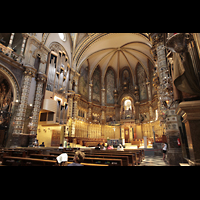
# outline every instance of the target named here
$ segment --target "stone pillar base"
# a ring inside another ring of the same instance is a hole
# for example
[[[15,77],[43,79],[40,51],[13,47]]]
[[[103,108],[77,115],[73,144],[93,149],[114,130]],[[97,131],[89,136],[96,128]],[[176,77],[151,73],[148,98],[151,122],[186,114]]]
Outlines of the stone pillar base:
[[[191,165],[199,165],[200,163],[200,144],[199,146],[200,140],[200,101],[198,100],[199,101],[194,101],[182,102],[180,103],[177,109],[177,114],[181,115],[183,117],[183,121],[185,124],[186,131],[190,158],[186,158],[190,160],[190,163],[194,163]]]
[[[179,163],[183,163],[184,161],[182,154],[182,151],[180,146],[180,149],[176,148],[177,149],[170,149],[167,153],[167,162],[168,162],[170,166],[180,166]]]
[[[12,136],[12,140],[10,148],[22,147],[26,147],[28,146],[29,134],[13,134]]]

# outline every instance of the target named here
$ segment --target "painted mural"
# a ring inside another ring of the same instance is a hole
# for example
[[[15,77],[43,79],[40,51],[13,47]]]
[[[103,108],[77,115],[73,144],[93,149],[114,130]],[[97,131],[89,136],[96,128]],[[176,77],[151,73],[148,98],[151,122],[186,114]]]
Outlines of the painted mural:
[[[88,66],[82,66],[80,71],[79,86],[79,94],[80,94],[85,97],[88,98]]]
[[[145,100],[147,99],[147,95],[146,80],[146,73],[144,69],[141,65],[140,63],[139,66],[137,68],[137,78],[138,82],[139,92],[140,101]]]
[[[101,77],[101,73],[99,67],[97,67],[94,72],[93,75],[93,100],[99,102],[100,102],[100,98],[101,86],[101,79],[100,81]]]
[[[114,92],[113,94],[115,80],[114,77],[114,71],[111,69],[110,68],[107,72],[106,76],[107,90],[106,92],[107,96],[107,103],[112,104],[114,104]]]

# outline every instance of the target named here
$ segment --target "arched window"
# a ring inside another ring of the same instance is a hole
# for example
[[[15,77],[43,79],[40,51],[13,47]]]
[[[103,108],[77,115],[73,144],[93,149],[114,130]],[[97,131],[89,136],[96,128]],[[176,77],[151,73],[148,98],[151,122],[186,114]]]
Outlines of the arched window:
[[[137,82],[139,89],[139,93],[140,101],[147,100],[147,95],[146,80],[146,73],[144,69],[140,63],[139,63],[137,67]]]
[[[62,41],[66,41],[66,37],[64,33],[58,33],[59,36]]]
[[[99,67],[98,65],[93,74],[93,100],[99,102],[100,102],[101,93],[100,95],[101,89],[101,72]]]
[[[79,93],[84,97],[88,98],[88,81],[89,83],[88,78],[89,73],[88,66],[82,66],[80,70],[79,84],[79,88],[77,89],[79,89]]]
[[[110,104],[114,104],[114,95],[113,91],[115,87],[115,80],[114,71],[112,69],[108,69],[106,75],[106,91],[107,103]]]

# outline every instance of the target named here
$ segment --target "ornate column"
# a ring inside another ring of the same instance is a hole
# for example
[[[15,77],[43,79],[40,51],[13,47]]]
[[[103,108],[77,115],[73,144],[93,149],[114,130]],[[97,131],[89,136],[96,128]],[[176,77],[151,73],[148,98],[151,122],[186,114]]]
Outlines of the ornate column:
[[[67,116],[68,118],[72,118],[72,110],[73,102],[73,98],[71,94],[68,98],[68,105]]]
[[[32,115],[30,123],[30,139],[29,141],[31,145],[32,143],[35,138],[37,134],[37,130],[39,114],[41,106],[43,94],[43,86],[47,79],[47,76],[44,74],[38,73],[37,75],[36,82],[37,80],[36,87],[36,91],[35,95],[34,104],[33,108]]]
[[[136,100],[135,103],[135,117],[136,123],[139,123],[139,108],[140,104],[139,99],[139,90],[138,86],[135,86],[134,90],[135,100]]]
[[[25,47],[26,39],[29,37],[25,34],[22,34],[23,38],[23,40],[21,48],[20,56],[23,56],[24,51]]]
[[[166,84],[166,80],[170,78],[169,75],[166,59],[166,55],[165,51],[164,40],[165,38],[164,33],[151,33],[151,39],[153,44],[152,51],[155,61],[157,58],[157,72],[159,79],[159,83],[157,87],[158,98],[159,118],[161,122],[165,123],[166,129],[167,142],[168,144],[167,159],[170,165],[178,165],[179,167],[179,163],[183,161],[182,152],[181,148],[179,148],[177,143],[177,139],[180,138],[180,134],[178,124],[178,119],[176,115],[175,109],[175,105],[171,106],[168,106],[168,104],[171,104],[173,100],[173,96],[167,95],[168,88],[168,84]]]
[[[92,120],[92,106],[93,108],[92,101],[92,88],[93,86],[92,81],[91,79],[89,86],[89,97],[88,112],[88,122],[91,122]]]
[[[105,113],[106,109],[105,102],[105,90],[104,85],[102,89],[101,88],[102,96],[101,94],[102,98],[102,102],[101,111],[102,112],[101,117],[101,123],[104,124],[106,123]]]
[[[24,125],[28,100],[30,88],[32,77],[36,76],[35,75],[36,70],[34,68],[26,66],[25,69],[24,73],[23,86],[22,84],[21,98],[20,103],[18,107],[16,117],[14,123],[13,137],[12,144],[14,146],[18,146],[20,145],[19,136],[21,134],[23,134]]]
[[[106,118],[105,114],[106,110],[106,106],[101,106],[101,113],[102,111],[101,120],[101,124],[105,124],[106,122]]]
[[[72,117],[76,118],[78,115],[78,113],[77,104],[80,97],[80,95],[76,94],[75,94],[74,98],[73,102],[74,100],[74,109],[73,107],[74,111],[74,116]]]
[[[11,33],[10,39],[9,42],[8,47],[12,49],[13,38],[14,38],[15,33]]]
[[[147,85],[148,95],[149,110],[150,120],[154,119],[153,118],[153,112],[152,105],[151,100],[152,102],[152,97],[150,88],[150,84],[149,80],[147,80],[146,85]]]

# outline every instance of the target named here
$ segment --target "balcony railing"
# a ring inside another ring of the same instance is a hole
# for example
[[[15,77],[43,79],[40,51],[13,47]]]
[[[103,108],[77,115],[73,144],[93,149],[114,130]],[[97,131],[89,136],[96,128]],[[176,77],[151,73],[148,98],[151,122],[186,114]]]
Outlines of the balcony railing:
[[[11,58],[15,61],[19,62],[20,64],[22,62],[23,56],[19,55],[15,52],[11,48],[7,47],[0,43],[0,53],[2,53],[7,56]]]

